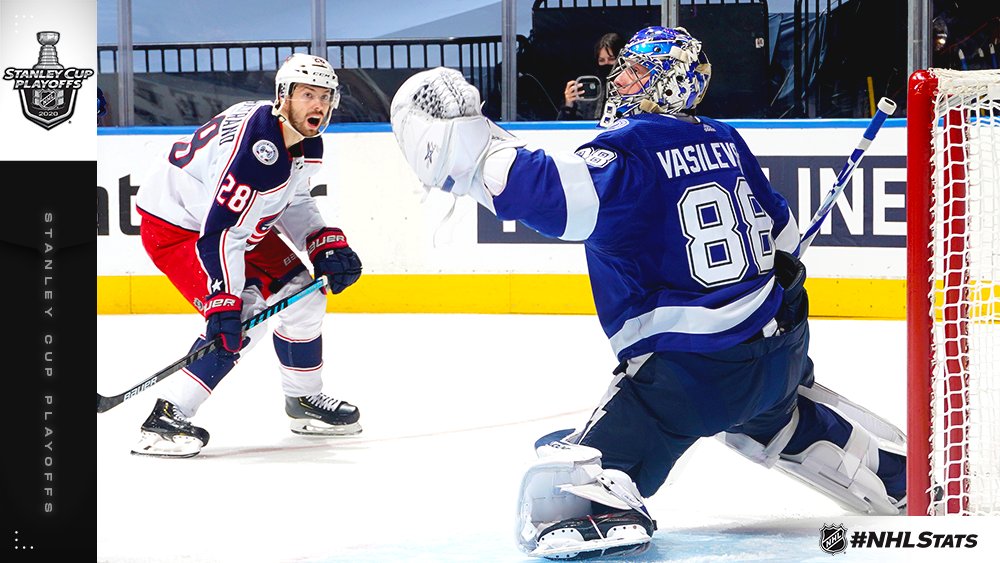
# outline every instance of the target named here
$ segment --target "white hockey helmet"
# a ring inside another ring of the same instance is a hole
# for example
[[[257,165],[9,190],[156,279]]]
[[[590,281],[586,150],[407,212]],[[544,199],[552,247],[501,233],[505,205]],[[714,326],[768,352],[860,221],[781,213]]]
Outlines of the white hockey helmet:
[[[305,84],[330,89],[331,101],[331,109],[337,109],[340,100],[339,81],[335,72],[327,60],[321,57],[304,53],[294,53],[287,57],[277,72],[275,78],[275,97],[274,104],[275,110],[279,110],[284,100],[291,92],[292,84]]]

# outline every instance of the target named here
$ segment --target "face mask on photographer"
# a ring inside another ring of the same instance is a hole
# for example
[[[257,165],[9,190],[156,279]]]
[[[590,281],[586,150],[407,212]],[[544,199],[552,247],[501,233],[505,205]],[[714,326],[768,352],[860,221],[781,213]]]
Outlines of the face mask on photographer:
[[[597,59],[598,76],[603,79],[607,78],[613,68],[616,61],[616,58],[606,46],[600,50]]]

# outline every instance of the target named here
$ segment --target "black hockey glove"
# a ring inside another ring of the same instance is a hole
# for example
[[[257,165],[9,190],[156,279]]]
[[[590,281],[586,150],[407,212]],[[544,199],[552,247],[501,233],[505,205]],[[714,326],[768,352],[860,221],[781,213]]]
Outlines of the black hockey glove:
[[[307,238],[307,252],[314,266],[316,279],[322,275],[328,276],[332,293],[338,294],[358,280],[362,272],[362,264],[358,256],[349,246],[345,236],[341,229],[327,227],[315,232]]]
[[[204,312],[206,319],[206,338],[209,342],[221,336],[221,345],[226,351],[234,354],[239,352],[244,344],[241,317],[242,302],[241,298],[228,293],[216,292],[205,298],[206,305]]]
[[[779,326],[783,332],[790,331],[808,315],[808,298],[804,285],[807,275],[805,267],[797,257],[785,251],[778,250],[775,256],[774,269],[777,280],[784,290],[783,303],[776,316]]]

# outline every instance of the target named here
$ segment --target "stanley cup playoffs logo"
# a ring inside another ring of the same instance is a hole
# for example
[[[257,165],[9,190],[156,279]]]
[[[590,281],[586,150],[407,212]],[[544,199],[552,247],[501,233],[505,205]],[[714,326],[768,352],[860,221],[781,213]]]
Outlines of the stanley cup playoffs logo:
[[[37,42],[41,45],[37,63],[31,68],[5,68],[3,79],[13,81],[13,88],[19,92],[22,110],[25,117],[48,131],[71,118],[74,111],[78,90],[82,87],[84,80],[94,75],[93,69],[66,67],[60,64],[56,46],[60,38],[60,33],[52,31],[43,31],[36,34]]]

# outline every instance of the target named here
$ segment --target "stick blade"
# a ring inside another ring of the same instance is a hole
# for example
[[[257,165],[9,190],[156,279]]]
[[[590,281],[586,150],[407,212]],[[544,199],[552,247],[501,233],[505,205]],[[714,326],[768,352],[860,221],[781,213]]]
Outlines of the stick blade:
[[[102,413],[107,411],[121,403],[123,401],[120,399],[116,400],[116,397],[105,397],[98,393],[97,394],[97,413]]]

